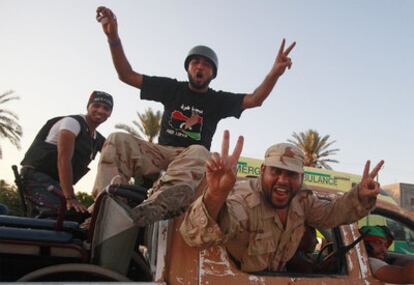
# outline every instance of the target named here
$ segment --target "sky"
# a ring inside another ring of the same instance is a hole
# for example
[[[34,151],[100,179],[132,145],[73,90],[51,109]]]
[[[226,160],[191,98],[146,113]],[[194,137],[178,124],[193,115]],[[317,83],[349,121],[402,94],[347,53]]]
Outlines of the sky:
[[[293,133],[314,129],[336,141],[331,147],[341,149],[334,157],[340,163],[331,165],[337,171],[361,174],[366,160],[370,159],[374,164],[384,158],[385,164],[379,175],[380,184],[414,183],[412,142],[414,138],[412,130],[414,81],[411,77],[414,64],[414,1],[392,0],[257,0],[196,1],[184,0],[126,0],[110,1],[0,0],[2,23],[0,27],[1,48],[0,59],[0,93],[13,89],[20,99],[1,106],[17,113],[24,133],[19,151],[5,139],[0,139],[3,157],[0,161],[0,179],[13,183],[12,164],[19,164],[40,127],[51,117],[73,114],[85,114],[88,97],[93,90],[103,90],[113,95],[115,103],[112,117],[97,129],[106,136],[115,131],[115,123],[131,124],[147,107],[162,111],[162,104],[139,99],[140,91],[119,81],[112,63],[106,38],[95,18],[97,6],[110,7],[117,16],[120,35],[125,52],[133,69],[143,74],[165,76],[182,80],[188,79],[182,63],[192,46],[201,44],[211,46],[219,56],[218,76],[210,85],[213,89],[234,92],[252,92],[261,83],[272,66],[282,39],[286,37],[287,45],[296,40],[296,46],[290,54],[294,65],[279,80],[275,88],[261,107],[245,111],[239,120],[230,117],[221,121],[213,138],[212,151],[220,150],[222,134],[225,129],[230,129],[232,146],[237,136],[244,135],[245,141],[242,156],[262,158],[267,147],[291,138]],[[91,171],[74,187],[78,191],[90,192],[96,172],[97,160],[90,164]]]

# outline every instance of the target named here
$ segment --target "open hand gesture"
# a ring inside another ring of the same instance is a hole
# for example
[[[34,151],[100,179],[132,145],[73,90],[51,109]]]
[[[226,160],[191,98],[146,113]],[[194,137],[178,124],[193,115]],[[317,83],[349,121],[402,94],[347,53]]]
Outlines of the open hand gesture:
[[[280,76],[285,72],[286,68],[290,69],[292,65],[292,61],[290,57],[288,57],[289,54],[296,44],[296,42],[294,42],[285,50],[284,51],[285,45],[285,39],[283,39],[274,64],[273,66],[273,70],[276,74]]]
[[[107,36],[109,40],[117,40],[119,36],[118,35],[118,31],[117,20],[115,14],[108,8],[101,6],[97,8],[96,15],[96,20],[102,24],[102,27],[104,32]]]
[[[382,160],[377,164],[373,170],[369,173],[370,165],[370,161],[368,160],[365,165],[363,175],[358,187],[358,195],[359,199],[363,204],[365,203],[369,203],[370,201],[371,200],[376,198],[380,191],[380,185],[379,183],[375,181],[375,179],[379,171],[385,162]]]
[[[76,212],[87,213],[88,211],[86,207],[80,203],[77,199],[73,198],[72,199],[68,199],[66,200],[66,204],[67,210],[69,210],[73,208]]]
[[[235,184],[237,172],[237,163],[241,153],[243,146],[244,138],[240,135],[233,152],[230,156],[228,155],[229,149],[229,132],[227,129],[224,133],[223,138],[221,153],[221,155],[217,153],[213,153],[209,159],[206,164],[206,176],[208,187],[208,191],[210,196],[216,198],[225,200]]]

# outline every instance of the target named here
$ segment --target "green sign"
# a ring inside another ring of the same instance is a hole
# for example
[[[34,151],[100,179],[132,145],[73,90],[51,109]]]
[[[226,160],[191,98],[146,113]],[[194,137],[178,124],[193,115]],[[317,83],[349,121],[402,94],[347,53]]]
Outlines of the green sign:
[[[306,171],[304,174],[304,184],[309,183],[316,184],[322,186],[333,186],[337,187],[338,186],[337,179],[333,176],[329,174],[327,174],[315,172]]]
[[[239,176],[259,176],[260,174],[260,167],[258,166],[250,165],[246,162],[242,161],[238,161],[237,167],[237,171]]]

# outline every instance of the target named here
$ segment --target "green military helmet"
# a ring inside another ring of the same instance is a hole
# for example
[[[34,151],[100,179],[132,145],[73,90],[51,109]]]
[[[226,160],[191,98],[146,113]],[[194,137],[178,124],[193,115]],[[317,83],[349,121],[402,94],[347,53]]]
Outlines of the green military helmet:
[[[210,48],[206,46],[200,45],[193,47],[189,52],[185,60],[184,65],[186,71],[188,71],[188,69],[189,63],[194,56],[201,56],[205,58],[212,64],[213,68],[213,78],[215,78],[217,74],[218,68],[218,58],[215,52]]]

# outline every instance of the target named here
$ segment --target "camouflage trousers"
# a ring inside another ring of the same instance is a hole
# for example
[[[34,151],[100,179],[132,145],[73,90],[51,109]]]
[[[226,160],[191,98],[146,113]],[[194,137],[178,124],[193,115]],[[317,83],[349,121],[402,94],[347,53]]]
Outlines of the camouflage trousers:
[[[109,184],[114,177],[120,176],[121,180],[116,183],[127,183],[131,177],[150,175],[164,171],[164,173],[153,186],[151,193],[156,192],[166,186],[172,186],[178,183],[185,183],[195,190],[204,176],[205,168],[205,164],[211,153],[204,146],[198,145],[193,145],[186,148],[166,146],[150,143],[126,133],[117,132],[110,135],[107,139],[102,149],[95,182],[91,196],[96,197]]]

